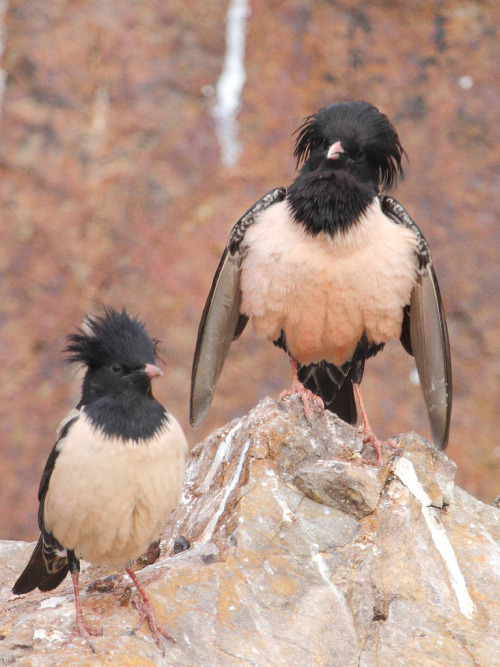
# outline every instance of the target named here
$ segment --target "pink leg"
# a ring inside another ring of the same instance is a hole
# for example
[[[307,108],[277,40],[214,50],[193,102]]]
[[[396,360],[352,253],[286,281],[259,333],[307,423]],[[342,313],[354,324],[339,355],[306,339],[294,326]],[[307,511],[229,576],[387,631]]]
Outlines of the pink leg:
[[[84,618],[80,602],[79,589],[79,571],[71,572],[74,591],[76,612],[76,622],[74,631],[71,636],[70,640],[77,637],[80,637],[86,640],[89,644],[93,652],[95,652],[94,646],[90,640],[91,636],[98,636],[102,635],[102,630],[95,630],[90,628],[87,624]]]
[[[321,410],[324,410],[324,404],[322,399],[304,386],[298,378],[297,367],[297,360],[290,356],[290,361],[292,366],[293,376],[292,388],[288,390],[283,391],[280,396],[280,400],[282,400],[286,397],[300,394],[303,404],[306,418],[311,423],[311,417],[308,403],[308,399],[314,400]]]
[[[135,602],[140,615],[139,622],[131,632],[135,632],[140,626],[145,619],[147,619],[153,636],[159,647],[164,651],[163,641],[162,640],[161,635],[175,643],[174,639],[170,634],[158,621],[155,614],[154,608],[145,591],[134,572],[130,569],[126,569],[127,573],[132,580],[140,594],[141,600]]]
[[[363,440],[364,444],[372,444],[377,454],[377,461],[379,465],[382,465],[382,458],[380,446],[381,442],[374,434],[370,426],[365,408],[360,385],[353,382],[353,384],[358,400],[362,418],[364,435]],[[400,447],[392,440],[386,440],[387,444],[396,449]]]

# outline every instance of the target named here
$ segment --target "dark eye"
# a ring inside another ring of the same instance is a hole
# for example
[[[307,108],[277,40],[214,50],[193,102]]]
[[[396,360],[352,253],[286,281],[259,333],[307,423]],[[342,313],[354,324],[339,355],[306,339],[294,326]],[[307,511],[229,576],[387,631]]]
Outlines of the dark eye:
[[[364,159],[365,155],[366,155],[364,149],[360,149],[355,153],[354,158],[356,160],[360,160]]]
[[[113,373],[117,374],[121,372],[122,370],[122,365],[117,362],[113,362],[111,366],[111,369]]]

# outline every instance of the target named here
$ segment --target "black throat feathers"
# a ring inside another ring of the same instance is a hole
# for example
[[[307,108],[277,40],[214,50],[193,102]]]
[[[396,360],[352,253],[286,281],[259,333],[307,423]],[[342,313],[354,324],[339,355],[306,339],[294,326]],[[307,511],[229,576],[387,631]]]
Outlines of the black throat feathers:
[[[290,186],[288,190],[287,197],[294,220],[305,227],[308,233],[315,236],[321,232],[327,233],[332,237],[339,233],[347,231],[357,224],[377,196],[377,192],[373,183],[367,182],[361,183],[353,181],[352,175],[345,172],[331,170],[320,175],[316,173],[303,170]]]
[[[140,442],[155,437],[164,428],[168,426],[169,419],[168,414],[163,406],[151,396],[144,395],[140,396],[131,394],[117,396],[103,396],[86,404],[81,405],[94,427],[107,436]]]

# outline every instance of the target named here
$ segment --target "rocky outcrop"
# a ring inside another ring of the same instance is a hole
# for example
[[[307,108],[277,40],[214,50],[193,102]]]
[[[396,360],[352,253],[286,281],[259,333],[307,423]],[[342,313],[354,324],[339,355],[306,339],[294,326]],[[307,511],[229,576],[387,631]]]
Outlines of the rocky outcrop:
[[[68,642],[75,614],[70,581],[49,594],[34,593],[18,599],[9,592],[33,545],[4,541],[0,546],[1,607],[0,626],[0,663],[26,665],[187,665],[200,666],[259,665],[371,666],[381,665],[500,665],[500,510],[477,501],[454,484],[455,465],[427,441],[412,433],[399,436],[399,450],[384,448],[384,463],[380,468],[370,447],[364,450],[359,433],[333,416],[314,411],[311,425],[305,420],[300,402],[289,399],[279,404],[267,398],[247,415],[217,431],[194,449],[186,471],[185,492],[181,503],[165,528],[160,559],[142,569],[139,576],[153,598],[159,617],[177,641],[167,646],[163,657],[145,626],[130,635],[137,618],[126,578],[87,566],[82,576],[82,602],[89,624],[103,627],[104,635],[95,639],[95,655],[80,639]],[[191,542],[191,549],[170,557],[175,539],[183,536]]]

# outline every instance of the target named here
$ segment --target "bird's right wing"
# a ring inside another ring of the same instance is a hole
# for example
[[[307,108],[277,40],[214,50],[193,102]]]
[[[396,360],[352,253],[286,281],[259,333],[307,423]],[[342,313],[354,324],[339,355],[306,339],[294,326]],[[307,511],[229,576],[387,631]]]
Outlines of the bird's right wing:
[[[215,389],[231,342],[240,336],[246,325],[248,318],[240,312],[241,297],[240,278],[241,262],[244,256],[244,245],[243,241],[246,230],[263,210],[285,198],[287,188],[276,188],[268,193],[257,202],[240,218],[231,231],[226,248],[219,263],[201,318],[193,362],[190,403],[190,422],[192,426],[198,426],[203,422],[210,407]]]

